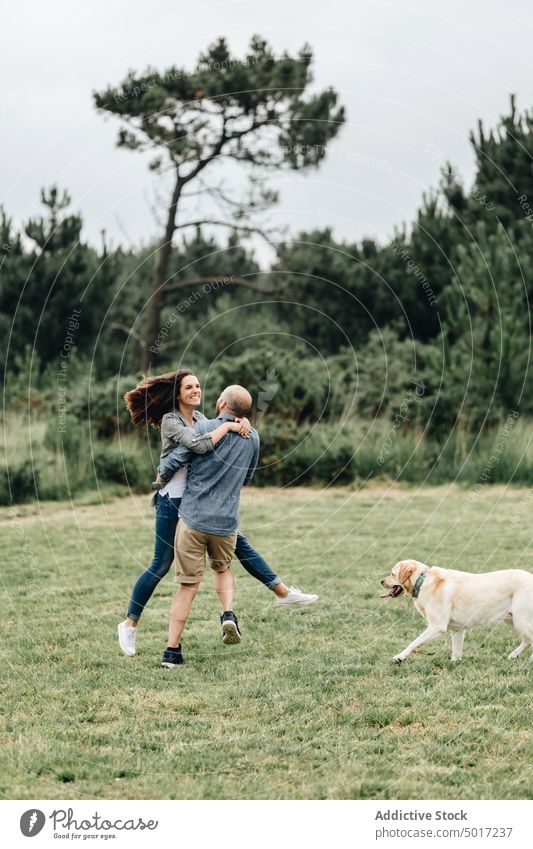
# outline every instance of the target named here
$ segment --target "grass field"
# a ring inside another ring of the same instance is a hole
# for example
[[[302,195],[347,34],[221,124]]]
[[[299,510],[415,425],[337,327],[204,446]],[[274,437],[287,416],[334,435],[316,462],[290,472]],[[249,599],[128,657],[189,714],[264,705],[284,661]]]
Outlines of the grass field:
[[[173,586],[170,579],[161,584],[143,618],[137,657],[123,658],[116,642],[116,623],[123,618],[131,584],[151,557],[153,516],[146,497],[134,496],[96,504],[47,503],[0,510],[3,543],[1,748],[0,791],[4,798],[343,798],[533,798],[532,666],[528,654],[513,663],[505,658],[520,640],[504,625],[467,634],[463,662],[451,664],[449,638],[426,647],[398,668],[390,658],[421,630],[422,621],[407,599],[381,601],[378,581],[396,560],[409,556],[437,565],[480,571],[513,566],[533,569],[530,491],[490,486],[473,495],[454,486],[419,490],[382,485],[359,490],[251,490],[243,500],[242,528],[287,581],[320,593],[320,603],[302,610],[275,610],[274,597],[234,564],[243,641],[238,647],[223,647],[217,622],[217,602],[208,576],[196,601],[183,643],[187,665],[171,671],[158,667]]]

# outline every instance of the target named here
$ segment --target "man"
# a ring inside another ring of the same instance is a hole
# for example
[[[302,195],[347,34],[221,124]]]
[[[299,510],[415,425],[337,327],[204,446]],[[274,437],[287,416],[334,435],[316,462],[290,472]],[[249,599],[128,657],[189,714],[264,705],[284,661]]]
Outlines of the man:
[[[249,483],[257,465],[259,454],[259,436],[253,427],[247,440],[234,433],[228,433],[210,454],[196,455],[183,446],[178,446],[160,463],[159,474],[161,479],[168,480],[178,468],[190,461],[190,469],[180,506],[175,544],[176,581],[180,584],[180,589],[173,598],[170,615],[168,645],[163,654],[161,666],[174,668],[183,662],[180,639],[205,570],[205,554],[209,554],[211,567],[214,572],[215,589],[222,604],[221,622],[224,644],[238,644],[241,638],[238,622],[233,610],[234,581],[230,567],[235,548],[240,494],[241,487]],[[252,399],[248,391],[240,386],[234,385],[226,388],[219,397],[216,408],[217,418],[213,420],[201,419],[195,426],[199,434],[209,433],[222,422],[246,415],[251,408]]]

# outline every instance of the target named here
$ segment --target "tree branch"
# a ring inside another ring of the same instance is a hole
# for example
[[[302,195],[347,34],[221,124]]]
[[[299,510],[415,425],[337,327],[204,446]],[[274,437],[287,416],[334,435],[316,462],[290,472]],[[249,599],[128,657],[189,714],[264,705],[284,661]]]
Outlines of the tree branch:
[[[241,225],[237,223],[211,219],[205,219],[189,222],[185,222],[176,226],[175,230],[191,227],[196,227],[204,225],[224,226],[235,230],[239,230],[244,232],[255,233],[262,237],[266,241],[271,245],[271,241],[268,234],[276,232],[273,230],[269,231],[265,231],[258,227],[254,226]]]
[[[202,277],[191,280],[182,281],[171,284],[166,284],[161,291],[164,296],[196,286],[213,285],[213,284],[224,285],[237,285],[260,294],[277,295],[282,291],[263,287],[244,278],[232,275],[220,277]]]
[[[184,185],[195,177],[214,159],[220,155],[226,143],[237,140],[262,127],[269,123],[269,119],[259,121],[255,119],[250,126],[245,129],[231,133],[230,135],[226,135],[226,116],[224,116],[222,132],[220,137],[210,154],[206,157],[198,161],[197,165],[193,168],[189,174],[182,178]]]
[[[186,176],[182,177],[183,186],[196,177],[212,160],[218,156],[227,140],[225,119],[224,117],[221,135],[214,147],[210,155],[204,159],[200,159],[195,167]]]
[[[144,339],[136,332],[131,328],[121,323],[114,322],[110,324],[110,329],[119,330],[125,333],[129,337],[131,336],[142,348],[145,343]]]

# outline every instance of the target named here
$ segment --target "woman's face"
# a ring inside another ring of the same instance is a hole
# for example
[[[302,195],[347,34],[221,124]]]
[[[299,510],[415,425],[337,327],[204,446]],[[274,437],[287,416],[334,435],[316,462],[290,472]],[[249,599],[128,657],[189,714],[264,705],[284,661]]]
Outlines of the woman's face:
[[[179,401],[187,405],[195,407],[201,403],[201,388],[197,377],[193,375],[187,375],[181,382],[180,388]]]

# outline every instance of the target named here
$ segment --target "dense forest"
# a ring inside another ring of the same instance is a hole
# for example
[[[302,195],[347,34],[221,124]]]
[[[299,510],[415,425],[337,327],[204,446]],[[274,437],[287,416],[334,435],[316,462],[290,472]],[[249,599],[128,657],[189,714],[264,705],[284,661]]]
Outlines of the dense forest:
[[[3,423],[6,451],[0,486],[2,503],[34,497],[58,498],[100,487],[147,489],[158,456],[157,433],[132,432],[121,396],[145,374],[188,366],[203,382],[205,411],[211,411],[221,386],[238,381],[252,391],[263,448],[257,484],[360,482],[379,475],[415,482],[457,480],[473,484],[500,481],[533,482],[533,458],[529,454],[529,423],[533,408],[530,361],[533,242],[533,113],[519,114],[511,97],[509,113],[494,127],[477,126],[469,138],[475,155],[475,179],[469,188],[451,164],[442,167],[440,182],[422,197],[414,222],[400,222],[388,241],[338,242],[332,228],[281,236],[264,230],[264,215],[278,198],[266,189],[269,172],[284,168],[303,171],[317,168],[346,119],[337,94],[330,89],[310,94],[312,51],[306,47],[297,57],[275,57],[266,42],[255,37],[245,61],[233,58],[222,38],[203,55],[193,71],[130,73],[119,87],[94,94],[95,108],[117,120],[119,144],[133,150],[151,149],[170,195],[160,239],[137,250],[109,246],[104,233],[98,249],[82,239],[83,222],[65,186],[42,188],[42,214],[15,228],[8,209],[0,207],[0,319],[4,343],[0,365],[4,387]],[[242,196],[217,171],[222,156],[247,177]],[[252,248],[258,238],[269,239],[274,257],[269,269],[260,268]],[[190,187],[201,196],[192,211]]]

